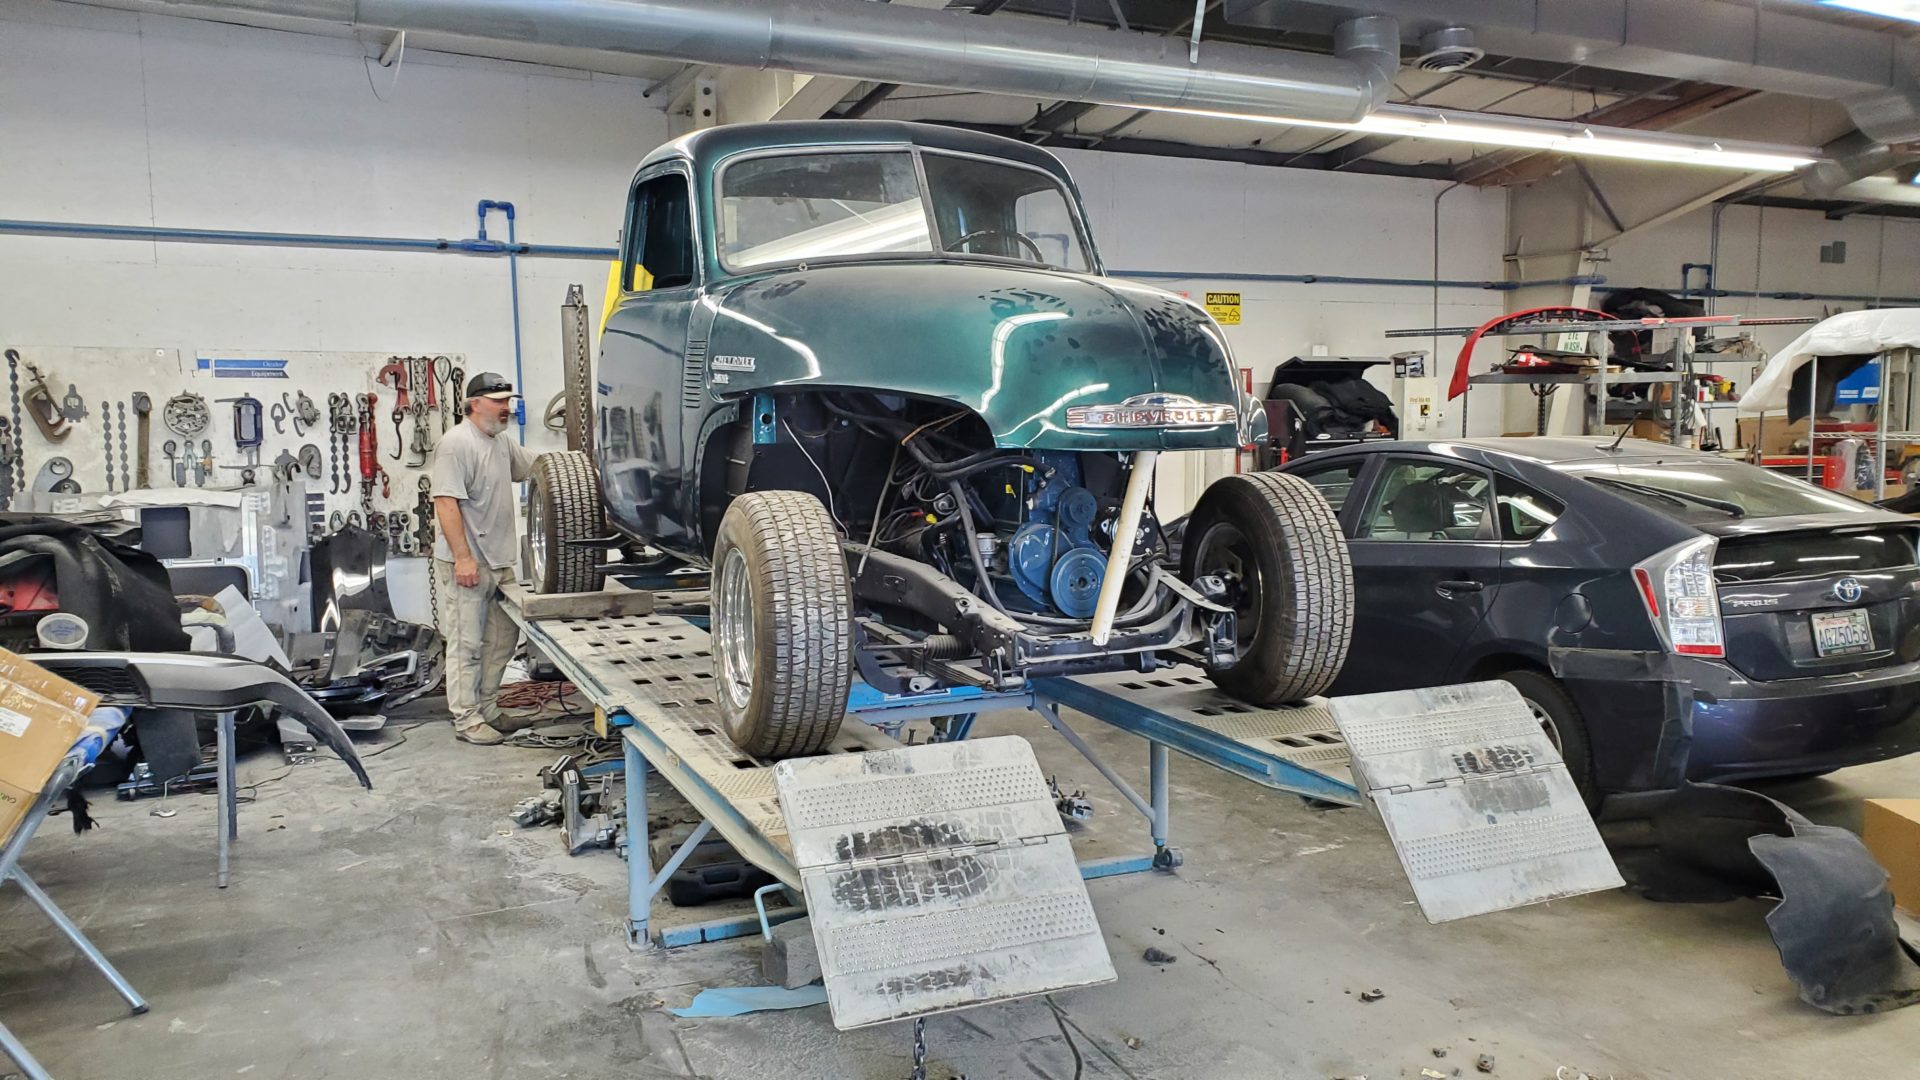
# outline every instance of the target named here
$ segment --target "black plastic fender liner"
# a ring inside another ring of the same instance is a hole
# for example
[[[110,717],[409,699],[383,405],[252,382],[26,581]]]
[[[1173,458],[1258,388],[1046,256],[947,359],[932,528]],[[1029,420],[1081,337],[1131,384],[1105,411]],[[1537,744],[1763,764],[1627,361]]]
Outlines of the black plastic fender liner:
[[[1899,936],[1887,874],[1852,831],[1814,823],[1791,808],[1758,792],[1722,785],[1688,783],[1670,791],[1609,796],[1600,815],[1601,832],[1630,888],[1651,900],[1665,902],[1719,902],[1745,897],[1779,897],[1765,921],[1785,969],[1805,1003],[1837,1015],[1878,1012],[1920,1003],[1920,954]]]
[[[328,746],[347,764],[363,787],[370,790],[373,784],[342,726],[302,689],[269,666],[237,658],[187,653],[150,653],[40,652],[27,657],[34,663],[101,695],[103,705],[170,708],[225,712],[252,705],[271,704],[298,721],[314,738]]]
[[[1894,916],[1888,875],[1854,833],[1841,827],[1815,825],[1793,814],[1794,836],[1760,835],[1748,840],[1752,853],[1774,877],[1782,900],[1765,918],[1783,964],[1805,1002],[1828,1012],[1847,1015],[1899,1009],[1920,1002],[1920,957],[1901,937]]]

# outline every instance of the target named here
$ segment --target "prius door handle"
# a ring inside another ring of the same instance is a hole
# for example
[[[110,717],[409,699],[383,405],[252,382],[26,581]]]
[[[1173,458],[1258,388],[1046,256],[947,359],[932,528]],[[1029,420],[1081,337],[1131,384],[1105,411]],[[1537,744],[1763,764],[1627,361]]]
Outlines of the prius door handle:
[[[1439,582],[1437,588],[1442,593],[1469,592],[1478,592],[1484,590],[1484,583],[1472,580],[1444,580]]]

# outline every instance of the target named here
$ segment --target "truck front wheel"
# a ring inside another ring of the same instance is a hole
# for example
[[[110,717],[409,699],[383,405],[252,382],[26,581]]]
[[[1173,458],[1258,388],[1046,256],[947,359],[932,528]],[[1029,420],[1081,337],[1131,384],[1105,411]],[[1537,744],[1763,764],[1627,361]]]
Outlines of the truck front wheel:
[[[595,592],[603,587],[599,570],[607,555],[603,546],[576,546],[573,541],[600,539],[607,532],[597,469],[590,455],[577,451],[543,453],[534,462],[528,515],[528,568],[533,586],[540,593]]]
[[[1324,692],[1339,674],[1347,653],[1353,619],[1354,593],[1348,550],[1335,514],[1314,486],[1288,473],[1263,472],[1224,477],[1205,490],[1191,517],[1182,550],[1183,571],[1187,581],[1214,574],[1228,585],[1228,601],[1236,610],[1237,644],[1233,661],[1207,670],[1217,687],[1249,704],[1270,705],[1296,701]]]
[[[852,602],[847,567],[831,517],[815,496],[794,490],[745,493],[732,501],[721,522],[712,561],[711,632],[715,676],[727,733],[739,748],[755,757],[781,758],[823,753],[837,734],[845,712],[852,671]]]

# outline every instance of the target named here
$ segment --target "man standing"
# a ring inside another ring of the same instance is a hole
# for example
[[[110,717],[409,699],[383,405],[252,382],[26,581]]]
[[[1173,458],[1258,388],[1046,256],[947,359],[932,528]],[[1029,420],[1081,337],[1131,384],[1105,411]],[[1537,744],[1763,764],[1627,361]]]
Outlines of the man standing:
[[[469,381],[464,400],[464,420],[442,438],[435,449],[430,488],[438,526],[433,567],[446,654],[446,695],[457,738],[483,746],[501,743],[505,737],[493,724],[500,719],[497,693],[518,641],[518,627],[497,603],[501,585],[512,581],[518,556],[515,483],[528,478],[534,457],[514,440],[500,437],[508,425],[516,395],[512,384],[499,374],[484,371]]]

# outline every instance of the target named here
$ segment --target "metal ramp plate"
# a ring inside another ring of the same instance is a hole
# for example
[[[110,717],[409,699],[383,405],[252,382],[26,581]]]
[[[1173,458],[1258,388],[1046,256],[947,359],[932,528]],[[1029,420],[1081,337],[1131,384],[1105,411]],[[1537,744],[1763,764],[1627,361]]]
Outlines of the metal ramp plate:
[[[1351,751],[1354,774],[1378,810],[1426,918],[1436,923],[1624,885],[1563,762],[1516,689],[1506,682],[1495,681],[1336,698],[1330,707]]]
[[[1149,674],[1124,672],[1037,681],[1041,695],[1109,723],[1164,743],[1170,747],[1265,786],[1337,804],[1360,805],[1349,768],[1348,749],[1324,698],[1302,704],[1270,708],[1249,705],[1216,689],[1202,669],[1181,664]]]
[[[836,1027],[844,1029],[1112,981],[1116,977],[1069,840],[1029,744],[1018,736],[1000,737],[786,761],[773,767]]]
[[[532,618],[508,608],[530,639],[596,705],[608,713],[625,712],[635,723],[621,731],[683,796],[687,798],[744,857],[795,888],[801,883],[790,857],[786,827],[777,802],[772,764],[743,753],[725,734],[713,683],[708,634],[679,616],[668,615]],[[849,715],[827,754],[839,757],[896,747],[896,741]]]

